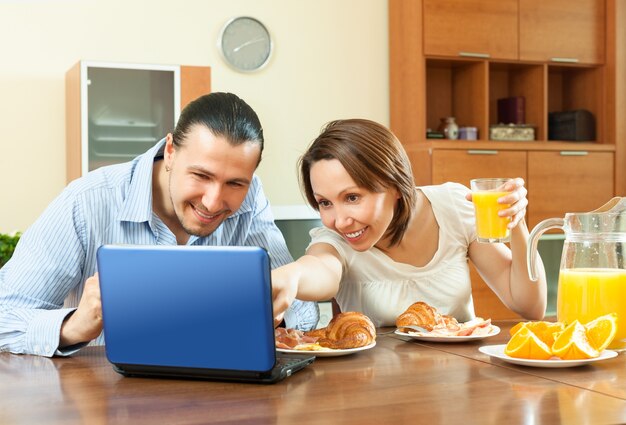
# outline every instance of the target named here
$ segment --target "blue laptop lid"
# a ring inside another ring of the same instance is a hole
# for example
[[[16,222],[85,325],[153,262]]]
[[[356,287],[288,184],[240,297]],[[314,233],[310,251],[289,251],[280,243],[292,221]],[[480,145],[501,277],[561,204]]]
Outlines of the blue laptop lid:
[[[273,320],[269,257],[264,249],[252,247],[139,246],[119,245],[106,245],[99,248],[97,255],[102,304],[106,353],[110,362],[116,364],[251,371],[268,371],[274,366],[276,359]]]

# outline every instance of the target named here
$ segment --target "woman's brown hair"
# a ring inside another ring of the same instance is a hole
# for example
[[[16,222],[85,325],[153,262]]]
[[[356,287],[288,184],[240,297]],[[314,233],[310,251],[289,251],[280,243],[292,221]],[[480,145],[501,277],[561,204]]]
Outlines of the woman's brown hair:
[[[400,195],[392,220],[384,235],[390,239],[391,246],[399,244],[407,228],[414,209],[416,196],[415,187],[410,161],[400,142],[390,130],[375,122],[363,119],[349,119],[328,122],[298,162],[300,184],[309,204],[315,209],[319,210],[310,181],[310,169],[316,161],[335,159],[339,161],[358,186],[373,192],[381,192],[390,188],[396,188]]]

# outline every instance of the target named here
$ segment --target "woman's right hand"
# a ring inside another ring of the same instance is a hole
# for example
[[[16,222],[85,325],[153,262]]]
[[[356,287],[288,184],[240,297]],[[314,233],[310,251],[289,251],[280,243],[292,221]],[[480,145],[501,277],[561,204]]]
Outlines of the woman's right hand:
[[[298,271],[296,263],[291,263],[275,269],[271,272],[274,322],[275,326],[281,323],[285,312],[296,298],[298,291]]]

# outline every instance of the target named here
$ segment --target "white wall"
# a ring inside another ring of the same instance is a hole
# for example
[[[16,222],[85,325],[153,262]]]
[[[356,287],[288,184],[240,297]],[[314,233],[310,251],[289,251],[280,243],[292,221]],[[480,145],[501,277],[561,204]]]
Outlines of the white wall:
[[[298,190],[295,161],[324,123],[335,118],[360,117],[372,119],[389,125],[387,0],[7,0],[0,1],[0,233],[26,229],[65,185],[64,77],[67,70],[79,60],[212,66],[212,90],[231,91],[241,96],[257,111],[264,126],[267,145],[259,171],[272,204],[276,207],[305,204]],[[274,36],[275,50],[269,66],[256,74],[242,74],[232,70],[223,62],[216,47],[219,31],[227,20],[238,15],[254,16],[265,23]]]

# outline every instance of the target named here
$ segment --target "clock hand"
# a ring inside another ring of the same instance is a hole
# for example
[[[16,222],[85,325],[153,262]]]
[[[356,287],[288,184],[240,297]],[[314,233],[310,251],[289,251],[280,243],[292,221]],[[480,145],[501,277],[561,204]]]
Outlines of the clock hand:
[[[233,53],[235,53],[237,52],[244,47],[249,46],[249,45],[264,41],[264,39],[262,38],[256,38],[258,39],[251,40],[244,43],[238,46],[233,49]]]

